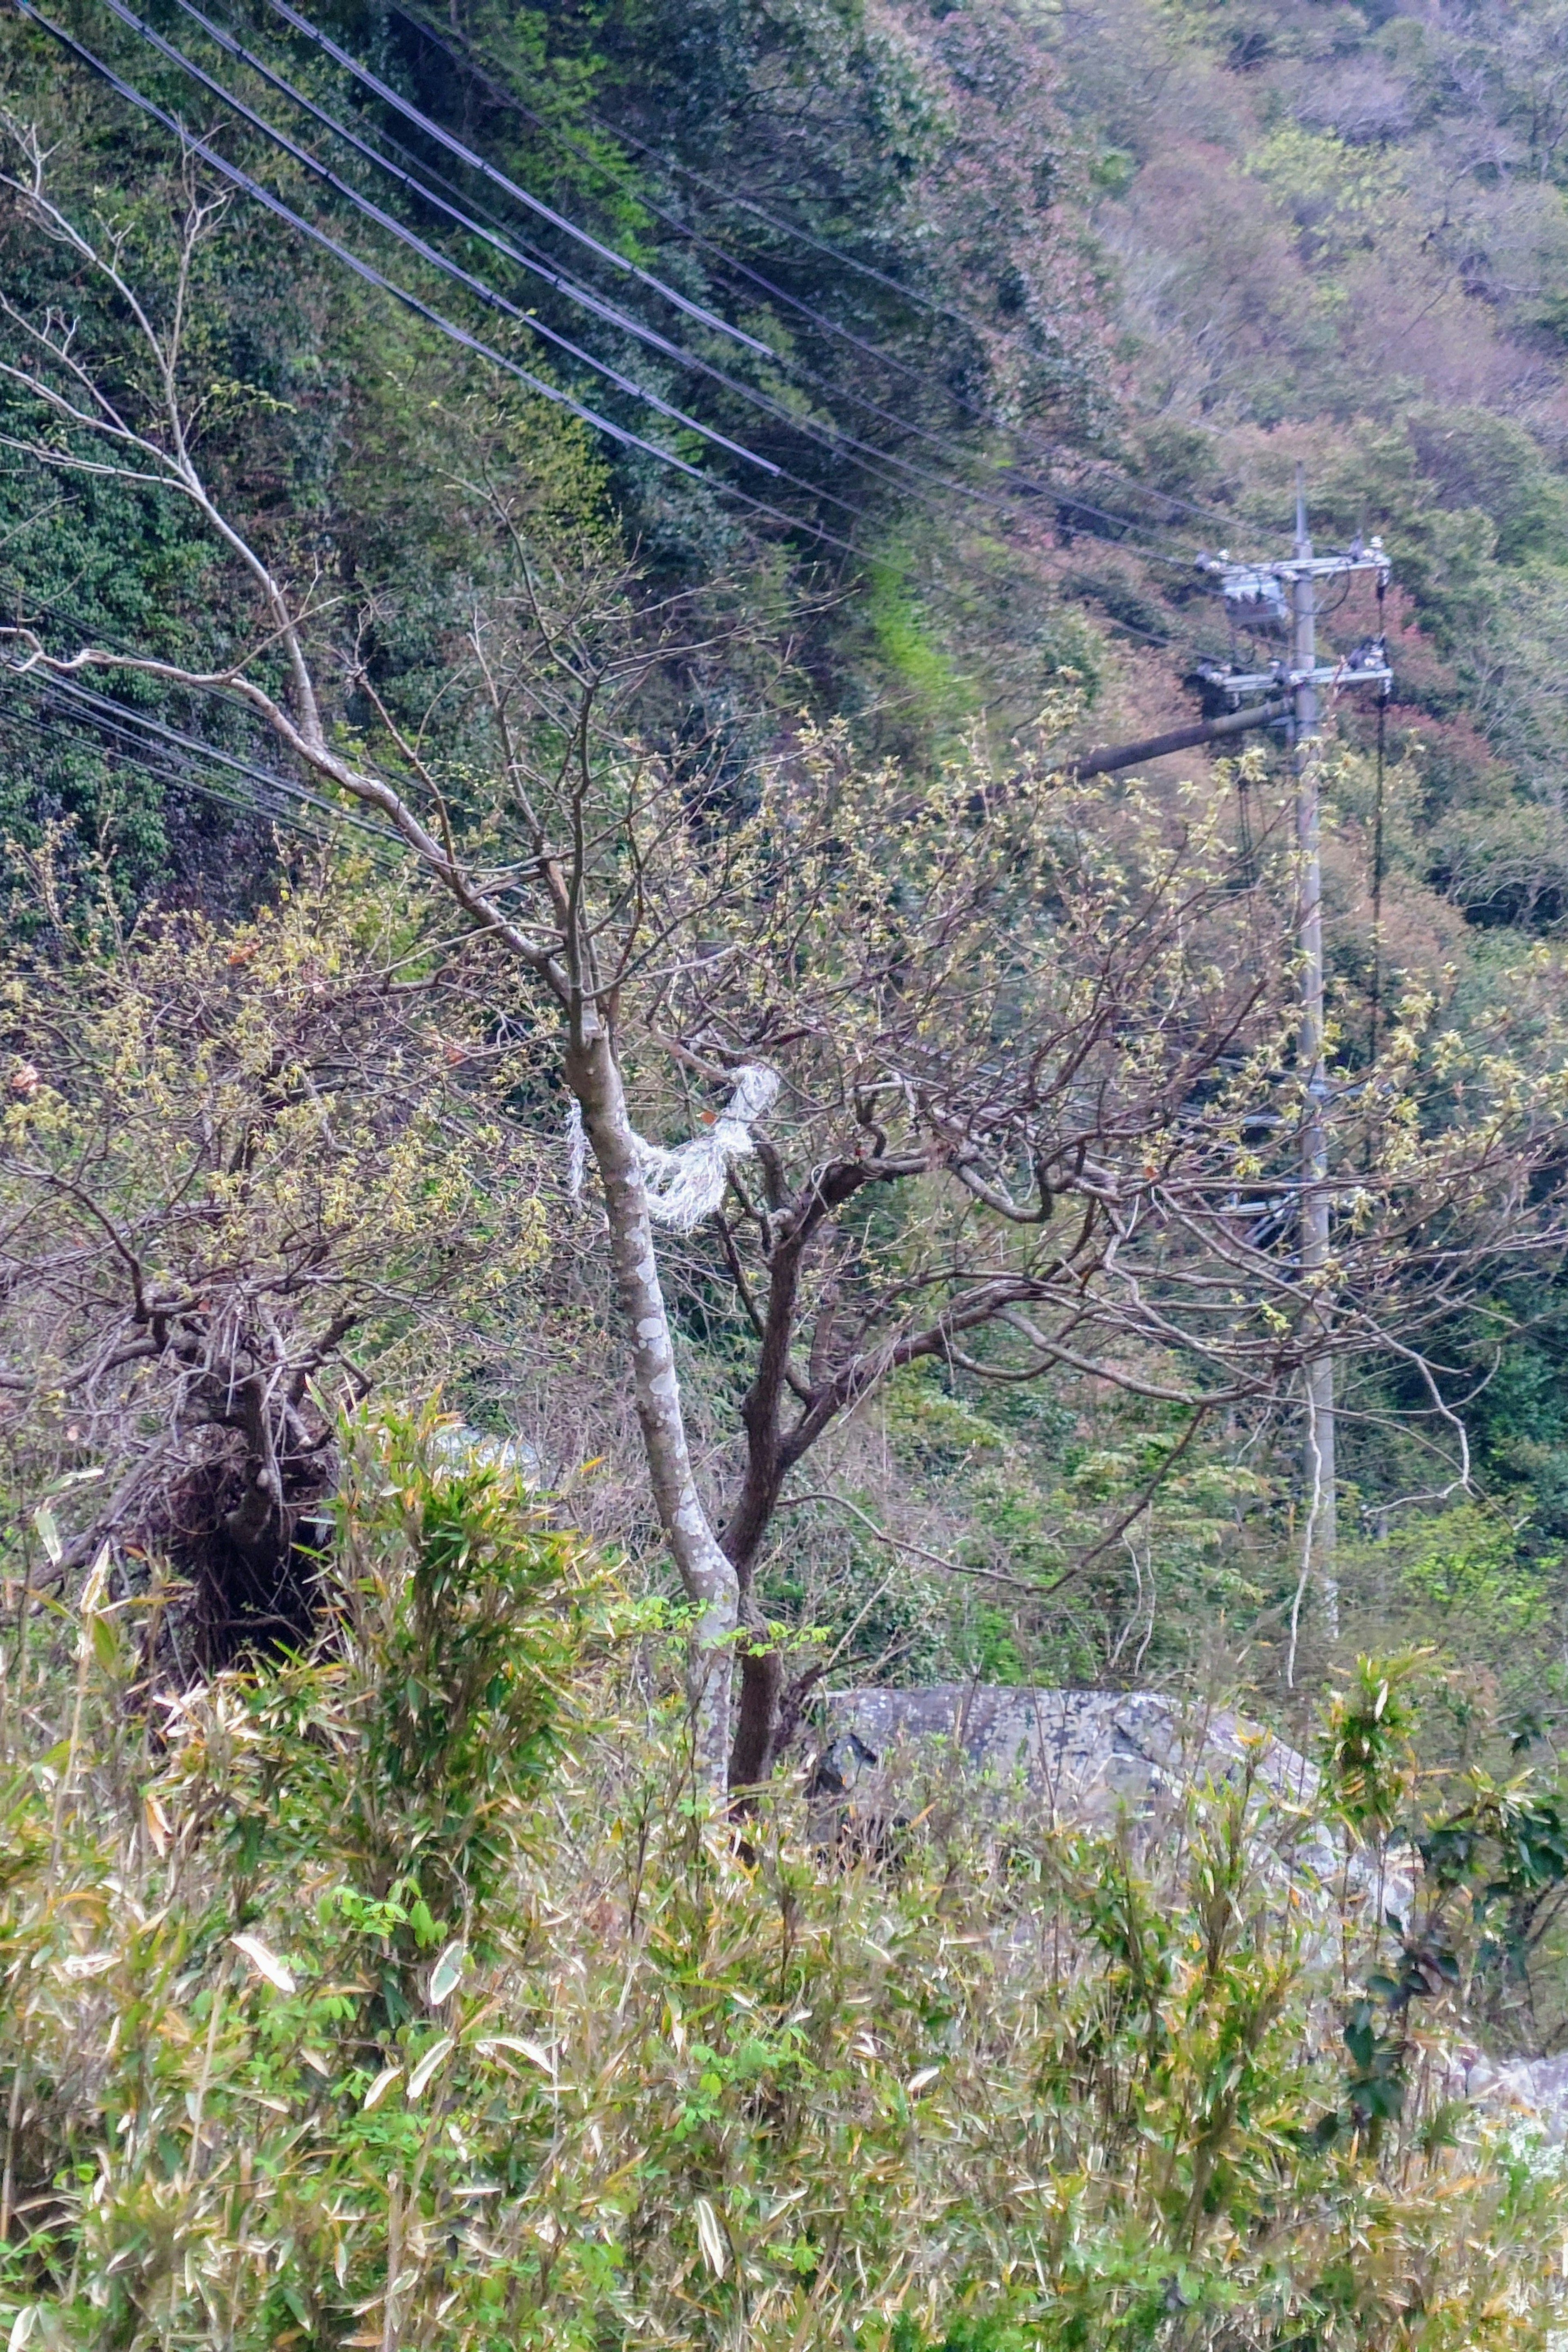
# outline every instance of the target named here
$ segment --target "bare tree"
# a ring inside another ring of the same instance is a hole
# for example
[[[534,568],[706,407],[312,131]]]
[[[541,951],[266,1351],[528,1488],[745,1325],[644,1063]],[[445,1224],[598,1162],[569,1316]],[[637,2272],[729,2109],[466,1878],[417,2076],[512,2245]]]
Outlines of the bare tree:
[[[710,850],[691,950],[650,980],[649,1027],[710,1078],[767,1055],[786,1078],[778,1113],[732,1171],[718,1244],[753,1351],[722,1541],[739,1576],[745,1644],[732,1784],[764,1775],[793,1711],[752,1587],[759,1556],[792,1476],[824,1437],[902,1366],[931,1359],[968,1381],[1017,1384],[1065,1370],[1184,1410],[1184,1431],[1157,1475],[1168,1475],[1213,1413],[1270,1410],[1291,1395],[1327,1318],[1333,1349],[1415,1366],[1458,1484],[1468,1476],[1463,1433],[1430,1349],[1498,1268],[1562,1252],[1560,1087],[1544,1055],[1533,1078],[1508,1057],[1422,1056],[1428,1003],[1409,999],[1375,1069],[1344,1076],[1331,1105],[1332,1262],[1320,1277],[1294,1255],[1300,1177],[1290,1154],[1309,1109],[1295,1047],[1289,849],[1278,850],[1252,887],[1239,888],[1220,794],[1193,790],[1167,806],[1139,793],[992,782],[973,762],[931,782],[858,769],[842,740],[807,738],[774,772],[758,807]],[[1146,1507],[1140,1495],[1110,1541]]]
[[[299,871],[281,908],[221,929],[195,916],[150,917],[126,936],[111,919],[87,945],[52,933],[9,956],[0,1007],[0,1415],[15,1486],[38,1493],[64,1480],[73,1500],[42,1519],[50,1554],[32,1581],[68,1572],[107,1544],[117,1565],[161,1557],[184,1579],[188,1598],[163,1621],[177,1668],[209,1670],[251,1642],[305,1638],[316,1614],[316,1559],[337,1478],[333,1403],[359,1396],[374,1368],[396,1376],[400,1331],[416,1323],[426,1378],[464,1326],[528,1286],[545,1253],[537,1148],[495,1116],[479,1087],[490,1053],[470,997],[483,948],[442,940],[404,884]],[[46,852],[38,897],[49,902]]]
[[[193,176],[166,298],[156,306],[126,268],[123,239],[89,237],[47,194],[42,144],[28,131],[20,138],[25,171],[4,183],[30,222],[61,247],[68,267],[123,310],[132,361],[113,384],[102,358],[79,350],[74,323],[55,310],[34,318],[0,295],[0,310],[16,340],[0,377],[40,405],[47,426],[24,447],[42,467],[113,476],[164,490],[188,503],[249,581],[262,618],[257,642],[237,659],[211,671],[93,646],[57,656],[30,631],[13,632],[22,667],[67,677],[102,668],[153,677],[197,692],[223,689],[241,698],[303,769],[382,816],[469,921],[537,981],[563,1019],[563,1074],[579,1109],[605,1189],[617,1301],[626,1333],[637,1409],[658,1520],[696,1618],[696,1704],[709,1772],[720,1777],[727,1742],[730,1644],[736,1626],[737,1580],[714,1535],[693,1474],[637,1139],[630,1125],[611,1034],[621,966],[606,955],[595,900],[594,724],[596,705],[627,685],[645,659],[592,656],[581,627],[574,639],[583,667],[563,650],[555,671],[563,747],[552,804],[542,807],[516,791],[507,816],[522,835],[521,859],[470,853],[456,831],[444,795],[415,742],[396,738],[427,812],[421,815],[404,784],[363,762],[325,718],[311,652],[314,582],[298,594],[213,496],[199,462],[195,421],[203,402],[186,362],[196,258],[226,205],[201,195]]]
[[[810,1449],[901,1366],[933,1359],[966,1377],[1024,1382],[1065,1367],[1187,1412],[1189,1438],[1217,1408],[1286,1395],[1311,1349],[1388,1350],[1415,1364],[1463,1443],[1424,1340],[1447,1326],[1498,1257],[1562,1247],[1553,1169],[1561,1112],[1553,1081],[1495,1056],[1463,1077],[1423,1063],[1419,1007],[1394,1029],[1380,1064],[1330,1105],[1331,1261],[1307,1276],[1290,1255],[1301,1186],[1290,1147],[1308,1108],[1294,1060],[1289,857],[1240,877],[1214,794],[1051,787],[1024,767],[999,777],[978,751],[934,778],[863,770],[842,740],[803,732],[741,791],[718,761],[639,743],[630,704],[665,648],[619,590],[553,563],[518,516],[516,485],[482,477],[463,488],[510,582],[477,591],[444,688],[488,728],[494,756],[482,794],[444,765],[437,737],[378,693],[359,629],[344,635],[311,581],[297,591],[216,499],[194,455],[184,344],[194,257],[215,215],[193,197],[169,293],[154,316],[113,243],[98,247],[49,198],[36,146],[12,195],[79,274],[121,304],[139,365],[110,373],[59,319],[5,307],[14,346],[0,373],[47,420],[26,449],[41,466],[108,469],[187,500],[248,580],[261,616],[254,646],[210,672],[89,644],[60,652],[36,628],[10,633],[19,669],[58,678],[115,669],[239,697],[300,766],[383,819],[471,926],[559,1014],[562,1075],[596,1166],[636,1404],[658,1517],[695,1616],[701,1756],[715,1786],[727,1775],[731,1656],[739,1638],[742,1690],[728,1782],[748,1788],[769,1770],[787,1721],[783,1662],[754,1588],[763,1538]],[[723,1279],[753,1352],[719,1532],[693,1468],[655,1234],[671,1162],[634,1124],[626,1087],[663,1122],[672,1068],[737,1094],[670,1215],[702,1231],[682,1262],[692,1279]],[[323,664],[375,712],[360,739],[323,717]]]

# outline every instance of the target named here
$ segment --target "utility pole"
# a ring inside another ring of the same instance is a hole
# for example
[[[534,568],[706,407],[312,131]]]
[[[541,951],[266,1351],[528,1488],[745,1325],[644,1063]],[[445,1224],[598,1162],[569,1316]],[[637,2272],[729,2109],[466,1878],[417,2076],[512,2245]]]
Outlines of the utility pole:
[[[1258,565],[1232,562],[1227,552],[1199,558],[1200,568],[1219,573],[1230,617],[1244,629],[1289,630],[1290,659],[1260,671],[1207,670],[1205,677],[1238,705],[1246,695],[1288,693],[1295,782],[1301,998],[1298,1057],[1305,1088],[1300,1160],[1298,1258],[1302,1281],[1311,1290],[1310,1350],[1302,1370],[1306,1415],[1302,1465],[1306,1517],[1300,1594],[1316,1581],[1331,1638],[1338,1633],[1335,1383],[1330,1337],[1331,1303],[1323,1293],[1323,1275],[1331,1259],[1321,845],[1319,688],[1374,685],[1385,695],[1391,680],[1382,635],[1363,639],[1341,662],[1320,666],[1316,639],[1318,586],[1320,580],[1369,571],[1386,585],[1388,564],[1380,539],[1330,556],[1315,556],[1308,524],[1303,466],[1297,464],[1293,555],[1283,561]],[[1297,1618],[1292,1614],[1290,1675],[1293,1679]]]
[[[1317,583],[1307,521],[1304,466],[1296,467],[1295,571],[1292,585],[1294,709],[1292,726],[1299,865],[1299,931],[1302,968],[1302,1012],[1299,1057],[1306,1083],[1305,1115],[1302,1127],[1300,1250],[1303,1281],[1319,1289],[1329,1260],[1329,1215],[1321,884],[1316,634]],[[1335,1386],[1332,1355],[1327,1348],[1326,1304],[1312,1310],[1317,1337],[1325,1343],[1304,1365],[1307,1423],[1303,1467],[1308,1526],[1303,1545],[1304,1574],[1319,1582],[1330,1638],[1338,1636]]]

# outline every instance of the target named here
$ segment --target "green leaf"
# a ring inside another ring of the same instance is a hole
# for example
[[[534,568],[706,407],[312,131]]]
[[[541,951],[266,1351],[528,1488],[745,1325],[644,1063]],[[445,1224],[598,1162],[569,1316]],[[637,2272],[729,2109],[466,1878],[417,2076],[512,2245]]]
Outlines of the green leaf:
[[[98,1666],[107,1675],[117,1674],[122,1660],[122,1647],[117,1625],[111,1618],[100,1612],[93,1614],[89,1621],[92,1651]]]

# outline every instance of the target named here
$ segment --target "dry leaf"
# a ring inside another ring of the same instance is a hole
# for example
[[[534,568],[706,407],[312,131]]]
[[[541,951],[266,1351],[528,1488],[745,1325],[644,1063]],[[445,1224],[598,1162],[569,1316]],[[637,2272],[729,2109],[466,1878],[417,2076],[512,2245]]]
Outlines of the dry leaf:
[[[699,2197],[694,2200],[700,2246],[708,2267],[716,2277],[723,2278],[727,2268],[729,2250],[727,2240],[712,2204],[706,2198]]]
[[[384,2067],[370,2086],[363,2103],[363,2111],[367,2112],[373,2109],[402,2074],[404,2070],[400,2063]]]
[[[70,1980],[87,1979],[101,1976],[110,1971],[116,1965],[117,1956],[112,1950],[96,1953],[82,1953],[68,1955],[58,1963],[59,1973]]]
[[[456,1939],[446,1947],[434,1964],[429,1983],[429,2000],[437,2006],[446,2001],[457,1988],[467,1964],[466,1948],[460,1939]]]
[[[519,2053],[553,2077],[555,2071],[554,2056],[550,2050],[532,2041],[524,2038],[502,2035],[486,2037],[478,2042],[477,2047],[483,2054],[498,2050]]]
[[[296,1989],[295,1978],[286,1963],[272,1952],[255,1936],[246,1933],[234,1936],[229,1939],[262,1977],[283,1994],[292,1994]]]
[[[440,2038],[422,2057],[409,2078],[405,2095],[410,2101],[418,2098],[443,2061],[454,2047],[454,2036],[447,2035]]]

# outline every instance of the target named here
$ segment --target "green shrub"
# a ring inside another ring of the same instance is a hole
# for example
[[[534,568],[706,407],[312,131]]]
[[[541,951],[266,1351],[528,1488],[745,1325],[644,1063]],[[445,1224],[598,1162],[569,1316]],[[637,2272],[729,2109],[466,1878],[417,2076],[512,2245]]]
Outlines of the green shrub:
[[[1255,1781],[1197,1792],[1170,1839],[1080,1836],[1028,1815],[990,1828],[950,1807],[905,1832],[896,1868],[846,1867],[811,1843],[793,1780],[736,1836],[693,1801],[678,1642],[500,1465],[475,1458],[433,1415],[352,1430],[337,1549],[341,1620],[318,1654],[147,1702],[134,1632],[144,1601],[110,1600],[102,1579],[5,1649],[5,1877],[0,1914],[0,2127],[5,2133],[0,2329],[47,2352],[628,2351],[635,2346],[1029,2352],[1037,2347],[1533,2347],[1555,2312],[1564,2215],[1562,2167],[1493,2124],[1458,2124],[1440,2094],[1441,1986],[1419,2036],[1372,1981],[1387,1935],[1300,1859],[1324,1827]],[[1414,1801],[1382,1669],[1365,1669],[1330,1730],[1329,1811],[1386,1844]],[[1466,1853],[1525,1825],[1534,1869],[1545,1811],[1516,1790]],[[1401,2082],[1374,2130],[1355,2098],[1376,2062]]]

